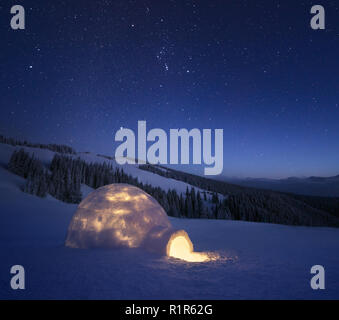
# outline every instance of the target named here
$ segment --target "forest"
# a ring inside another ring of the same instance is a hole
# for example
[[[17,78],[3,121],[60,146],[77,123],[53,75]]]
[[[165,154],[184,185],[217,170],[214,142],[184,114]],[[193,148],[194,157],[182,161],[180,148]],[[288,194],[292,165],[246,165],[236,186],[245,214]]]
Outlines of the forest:
[[[111,183],[125,183],[137,186],[154,197],[162,206],[169,216],[188,218],[227,219],[295,225],[326,226],[339,226],[339,220],[336,216],[333,206],[317,206],[313,197],[307,201],[299,197],[281,193],[240,187],[209,179],[155,166],[151,165],[139,165],[140,169],[146,170],[189,183],[193,186],[184,192],[179,194],[174,188],[166,191],[158,187],[143,183],[136,178],[124,172],[122,168],[113,166],[109,162],[97,163],[88,163],[78,157],[65,154],[56,153],[47,169],[32,153],[20,149],[14,151],[8,164],[8,170],[26,179],[23,191],[40,197],[46,197],[48,194],[64,202],[71,203],[80,203],[82,199],[81,186],[83,184],[95,189]]]

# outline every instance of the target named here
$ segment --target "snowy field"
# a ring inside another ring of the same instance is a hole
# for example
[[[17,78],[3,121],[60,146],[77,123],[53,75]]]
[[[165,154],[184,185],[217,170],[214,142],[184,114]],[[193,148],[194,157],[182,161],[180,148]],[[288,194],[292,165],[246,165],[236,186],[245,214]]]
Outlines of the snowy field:
[[[20,192],[19,186],[25,181],[0,167],[0,262],[0,299],[7,299],[339,299],[339,229],[329,228],[294,227],[268,224],[230,221],[170,219],[174,227],[186,229],[191,238],[197,251],[217,251],[224,259],[218,261],[205,263],[187,263],[142,251],[127,249],[111,250],[96,249],[86,250],[65,248],[64,242],[69,222],[76,209],[76,205],[65,204],[51,197],[43,199]],[[10,267],[16,264],[24,265],[26,273],[26,289],[13,291],[10,287]],[[326,272],[326,290],[313,291],[309,283],[311,278],[310,267],[316,264],[324,265]]]

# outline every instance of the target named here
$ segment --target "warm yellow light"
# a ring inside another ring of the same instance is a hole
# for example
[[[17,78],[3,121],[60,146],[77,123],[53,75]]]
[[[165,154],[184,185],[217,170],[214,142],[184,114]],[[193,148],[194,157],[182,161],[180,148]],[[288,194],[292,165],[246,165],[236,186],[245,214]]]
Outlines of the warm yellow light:
[[[170,239],[170,241],[168,245],[168,256],[176,258],[190,262],[205,262],[210,260],[209,256],[205,253],[193,252],[193,246],[190,240],[185,237],[185,235],[179,235]]]

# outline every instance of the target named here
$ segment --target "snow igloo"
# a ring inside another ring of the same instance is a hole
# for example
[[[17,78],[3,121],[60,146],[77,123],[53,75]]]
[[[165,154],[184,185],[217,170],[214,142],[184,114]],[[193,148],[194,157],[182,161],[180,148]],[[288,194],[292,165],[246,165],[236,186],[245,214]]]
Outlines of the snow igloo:
[[[65,245],[72,248],[115,248],[119,247],[136,248],[140,248],[187,261],[194,262],[202,262],[210,260],[209,255],[205,253],[194,252],[193,245],[187,233],[183,230],[176,230],[172,226],[165,211],[155,199],[142,190],[134,186],[126,184],[110,184],[97,189],[88,195],[79,205],[73,217],[69,226]]]

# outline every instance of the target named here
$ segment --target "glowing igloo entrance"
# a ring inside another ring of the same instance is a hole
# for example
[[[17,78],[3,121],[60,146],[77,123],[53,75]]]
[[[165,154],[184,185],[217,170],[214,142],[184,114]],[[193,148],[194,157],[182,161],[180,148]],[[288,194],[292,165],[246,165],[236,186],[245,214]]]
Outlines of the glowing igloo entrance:
[[[176,230],[172,227],[167,215],[164,210],[155,199],[137,187],[125,184],[112,184],[100,188],[89,194],[79,205],[73,217],[69,227],[65,245],[73,248],[116,247],[143,248],[147,250],[158,252],[176,258],[192,262],[201,262],[210,260],[208,254],[194,252],[192,243],[187,233],[183,230]]]

